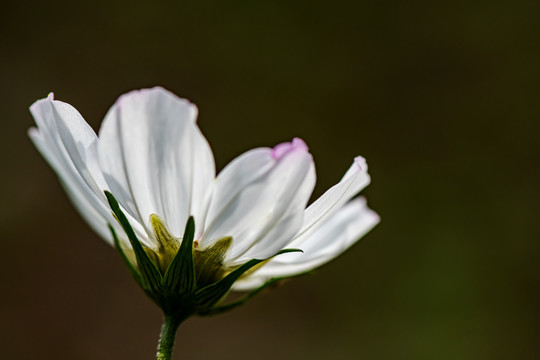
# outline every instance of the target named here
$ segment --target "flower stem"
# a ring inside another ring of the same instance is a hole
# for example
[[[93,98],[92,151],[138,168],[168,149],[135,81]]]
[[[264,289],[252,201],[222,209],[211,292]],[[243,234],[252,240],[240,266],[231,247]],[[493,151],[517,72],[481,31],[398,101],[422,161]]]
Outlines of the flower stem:
[[[179,326],[183,319],[181,317],[170,315],[165,315],[164,322],[161,331],[158,347],[157,360],[170,360],[172,355],[175,339],[176,332]]]

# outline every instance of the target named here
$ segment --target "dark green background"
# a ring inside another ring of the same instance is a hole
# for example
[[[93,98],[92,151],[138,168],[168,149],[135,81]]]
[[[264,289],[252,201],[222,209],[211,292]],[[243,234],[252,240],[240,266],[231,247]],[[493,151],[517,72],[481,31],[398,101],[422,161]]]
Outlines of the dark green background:
[[[540,4],[536,1],[302,1],[275,1],[112,1],[14,2],[4,4],[0,13],[1,168],[0,359],[152,359],[161,321],[160,311],[136,288],[116,252],[94,235],[72,208],[55,177],[25,135],[33,123],[27,107],[53,90],[56,98],[73,104],[97,131],[105,113],[119,95],[132,89],[161,85],[196,103],[200,110],[199,124],[214,149],[218,168],[251,147],[270,146],[299,135],[308,143],[317,163],[318,177],[315,197],[339,180],[357,153],[367,157],[373,182],[364,193],[383,221],[353,249],[314,275],[295,279],[228,314],[208,319],[190,319],[179,329],[175,359],[431,359],[540,359],[539,225],[540,91]]]

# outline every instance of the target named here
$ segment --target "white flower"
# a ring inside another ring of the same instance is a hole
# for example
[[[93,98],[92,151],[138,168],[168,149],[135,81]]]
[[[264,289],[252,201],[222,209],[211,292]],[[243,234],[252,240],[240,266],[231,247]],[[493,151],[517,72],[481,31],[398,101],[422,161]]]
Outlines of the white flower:
[[[267,259],[285,248],[300,248],[304,253],[290,253],[279,255],[237,281],[233,289],[246,290],[257,288],[271,278],[293,276],[318,267],[343,252],[379,222],[379,217],[367,207],[364,198],[350,199],[370,182],[364,158],[357,157],[341,181],[306,208],[315,183],[315,170],[313,160],[305,143],[300,138],[271,148],[257,148],[244,153],[229,164],[216,176],[212,151],[196,124],[197,107],[160,87],[127,93],[120,97],[106,115],[98,137],[72,105],[53,99],[52,95],[33,104],[30,109],[38,127],[29,130],[30,138],[55,171],[75,206],[94,230],[112,245],[113,241],[108,224],[120,235],[125,234],[112,214],[104,192],[109,191],[115,196],[144,247],[157,252],[160,245],[155,233],[155,224],[150,220],[153,213],[163,222],[174,237],[181,239],[188,217],[193,216],[195,223],[195,247],[199,250],[207,249],[224,237],[232,237],[232,242],[221,260],[224,268],[231,269],[251,259]],[[129,249],[131,244],[121,236],[122,245]]]

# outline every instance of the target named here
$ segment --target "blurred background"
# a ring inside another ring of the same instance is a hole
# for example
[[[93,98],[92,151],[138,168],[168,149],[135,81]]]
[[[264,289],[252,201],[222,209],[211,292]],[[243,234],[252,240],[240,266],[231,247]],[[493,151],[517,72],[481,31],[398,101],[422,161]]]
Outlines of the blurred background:
[[[274,145],[300,135],[307,142],[315,158],[319,178],[314,197],[338,181],[358,153],[367,158],[373,183],[363,192],[383,222],[341,258],[318,270],[316,275],[297,278],[227,314],[211,318],[192,318],[180,327],[174,359],[400,359],[540,359],[539,223],[540,91],[540,3],[533,1],[333,1],[87,1],[8,1],[0,13],[1,166],[0,359],[153,359],[162,313],[140,292],[116,253],[89,229],[70,205],[55,176],[25,135],[33,123],[27,107],[53,90],[57,99],[74,104],[96,131],[115,98],[129,90],[160,85],[196,103],[200,109],[199,124],[213,148],[218,169],[249,148]]]

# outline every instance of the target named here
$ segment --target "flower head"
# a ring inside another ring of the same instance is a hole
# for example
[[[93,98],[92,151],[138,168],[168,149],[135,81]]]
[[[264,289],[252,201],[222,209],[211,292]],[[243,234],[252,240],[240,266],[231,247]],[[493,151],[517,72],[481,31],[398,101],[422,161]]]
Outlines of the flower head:
[[[370,182],[364,158],[357,157],[341,181],[306,208],[315,184],[315,169],[312,157],[305,142],[298,138],[271,148],[257,148],[240,155],[216,175],[213,155],[208,143],[196,125],[197,107],[160,87],[127,93],[120,97],[106,115],[98,136],[72,105],[54,99],[52,95],[33,104],[30,109],[38,127],[29,130],[29,135],[38,149],[53,168],[76,208],[95,231],[108,242],[117,246],[137,276],[144,275],[145,259],[149,259],[160,277],[166,278],[177,257],[184,262],[183,272],[194,270],[195,282],[193,288],[201,289],[220,282],[234,273],[238,274],[219,297],[230,289],[245,290],[258,289],[272,279],[294,276],[318,267],[343,252],[379,222],[378,216],[368,208],[363,198],[351,199]],[[276,255],[287,248],[297,248],[303,251]],[[259,261],[244,268],[253,258]]]

